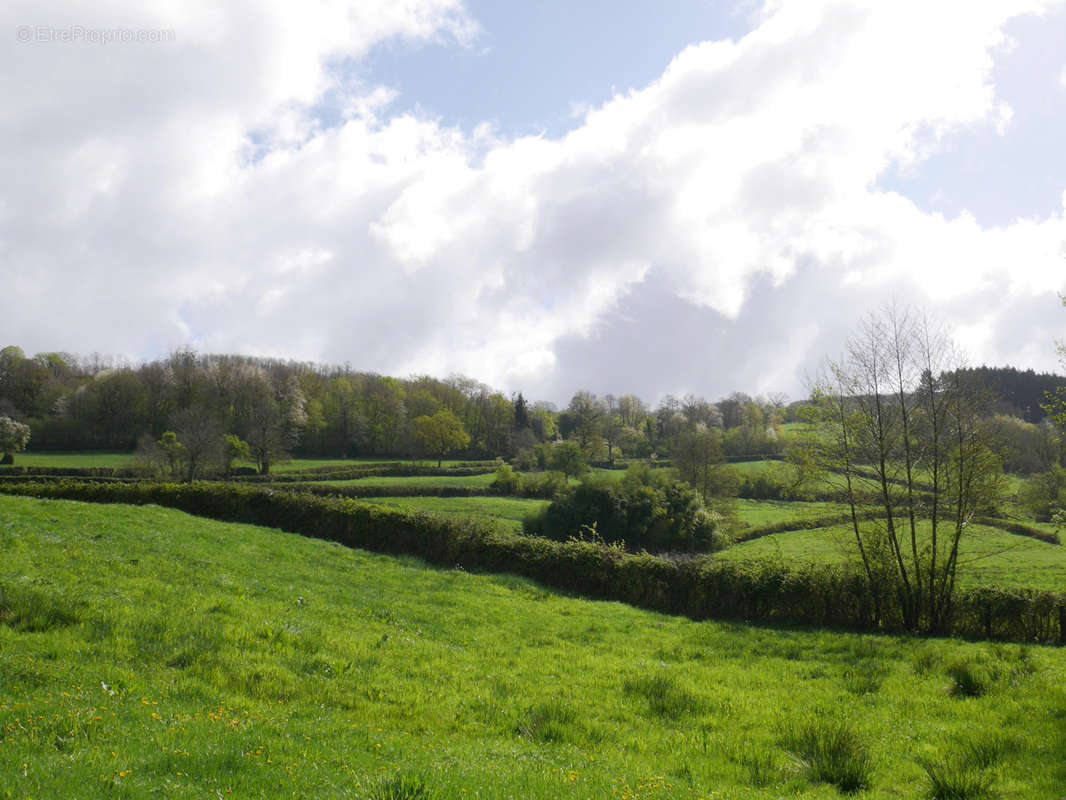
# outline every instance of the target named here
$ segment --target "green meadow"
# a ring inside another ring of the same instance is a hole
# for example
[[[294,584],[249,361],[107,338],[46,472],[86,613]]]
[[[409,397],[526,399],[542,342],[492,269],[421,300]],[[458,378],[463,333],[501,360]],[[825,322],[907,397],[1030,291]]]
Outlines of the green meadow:
[[[15,457],[14,466],[37,467],[70,468],[124,468],[134,466],[134,455],[130,452],[43,452],[20,452]]]
[[[488,487],[495,479],[495,474],[490,472],[485,474],[452,476],[448,475],[383,476],[361,478],[345,480],[324,480],[308,481],[309,485],[319,485],[343,487],[357,485],[390,486],[421,486],[444,487]]]
[[[382,497],[378,498],[366,498],[364,502],[419,512],[437,513],[466,518],[491,519],[511,530],[520,530],[525,516],[545,505],[548,501],[542,500],[506,497]]]
[[[996,584],[1061,591],[1066,588],[1066,551],[1062,546],[1010,533],[983,525],[970,525],[960,545],[959,578],[961,587]],[[791,564],[806,563],[841,563],[859,558],[851,525],[837,525],[829,527],[775,534],[737,544],[717,554],[716,558],[748,561],[772,559]]]
[[[0,798],[148,797],[437,798],[837,798],[999,797],[1059,799],[1066,781],[1066,654],[1062,650],[696,622],[562,595],[517,578],[432,568],[414,560],[383,557],[273,530],[204,520],[170,510],[0,497]],[[969,794],[944,794],[961,785]]]

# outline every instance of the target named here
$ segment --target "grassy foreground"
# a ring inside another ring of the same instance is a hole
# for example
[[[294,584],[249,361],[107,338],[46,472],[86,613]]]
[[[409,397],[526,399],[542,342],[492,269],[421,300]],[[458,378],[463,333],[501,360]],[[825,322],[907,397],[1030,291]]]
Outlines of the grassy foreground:
[[[764,629],[696,622],[561,596],[519,579],[436,569],[261,528],[201,520],[176,511],[0,497],[0,797],[175,797],[536,798],[836,798],[849,774],[869,785],[857,797],[930,797],[934,778],[990,786],[1003,798],[1060,798],[1066,781],[1066,654],[1062,650]]]

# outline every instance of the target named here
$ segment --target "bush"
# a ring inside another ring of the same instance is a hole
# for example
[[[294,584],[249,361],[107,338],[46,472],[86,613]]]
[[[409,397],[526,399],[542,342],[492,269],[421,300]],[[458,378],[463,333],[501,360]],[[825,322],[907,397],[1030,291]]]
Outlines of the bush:
[[[509,465],[503,465],[497,469],[494,479],[490,487],[504,494],[512,495],[517,494],[521,481],[520,477]]]
[[[559,540],[581,537],[585,531],[593,530],[607,543],[621,543],[629,550],[704,552],[714,549],[719,517],[706,511],[697,492],[686,484],[675,481],[647,483],[627,478],[617,484],[602,480],[592,480],[562,491],[551,505],[532,514],[523,522],[526,534]]]

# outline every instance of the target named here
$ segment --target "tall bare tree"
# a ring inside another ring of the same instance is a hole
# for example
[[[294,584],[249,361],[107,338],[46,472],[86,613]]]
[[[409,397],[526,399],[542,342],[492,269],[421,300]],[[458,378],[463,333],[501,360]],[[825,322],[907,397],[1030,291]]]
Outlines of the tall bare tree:
[[[822,423],[830,430],[821,452],[825,464],[843,477],[858,558],[882,613],[887,599],[907,630],[937,633],[948,629],[953,611],[961,544],[976,513],[994,498],[1000,466],[985,437],[980,388],[966,384],[947,334],[920,315],[893,308],[867,318],[839,361],[831,362],[819,393]]]

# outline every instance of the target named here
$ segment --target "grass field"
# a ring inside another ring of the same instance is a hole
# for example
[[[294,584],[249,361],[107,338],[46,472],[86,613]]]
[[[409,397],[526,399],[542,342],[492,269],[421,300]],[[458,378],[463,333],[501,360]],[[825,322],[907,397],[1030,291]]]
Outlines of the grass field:
[[[846,504],[827,502],[799,502],[739,499],[735,501],[738,520],[743,526],[755,528],[778,524],[793,520],[815,519],[849,512]]]
[[[432,475],[410,476],[391,476],[369,477],[351,480],[329,480],[309,481],[308,484],[334,486],[342,487],[356,485],[393,486],[475,487],[488,487],[495,479],[495,472],[477,475],[466,476]]]
[[[1066,590],[1066,548],[981,525],[972,525],[964,538],[960,553],[959,579],[963,587],[993,584],[1039,588],[1060,591]],[[735,560],[779,559],[787,563],[838,563],[858,557],[851,526],[840,525],[831,527],[769,535],[752,541],[740,543],[720,553],[717,557]]]
[[[130,467],[134,465],[134,454],[127,452],[22,452],[15,455],[15,466],[82,467]],[[282,472],[313,469],[323,467],[356,466],[367,463],[394,463],[407,466],[413,462],[409,459],[378,457],[349,459],[329,458],[296,458],[271,465],[271,472]],[[436,459],[421,459],[413,463],[423,466],[436,466]],[[451,466],[462,463],[460,460],[444,460],[441,466]],[[254,467],[254,462],[241,462],[240,465]]]
[[[71,468],[92,467],[109,468],[130,467],[134,466],[134,457],[132,453],[126,452],[23,452],[15,454],[15,466]]]
[[[862,798],[928,797],[931,772],[988,781],[1001,798],[1059,799],[1066,779],[1066,655],[1062,650],[769,629],[696,622],[557,595],[524,580],[435,569],[265,529],[205,521],[167,510],[0,497],[0,797],[113,797],[474,798],[836,798],[848,775],[868,784]]]
[[[310,458],[294,458],[271,466],[271,472],[284,472],[300,470],[310,470],[323,467],[338,467],[349,466],[356,467],[362,464],[382,464],[387,463],[402,466],[414,464],[423,467],[437,467],[437,459],[418,459],[413,461],[409,458],[367,457],[350,459]],[[466,462],[466,460],[446,459],[441,462],[442,467],[454,466]]]
[[[507,529],[515,531],[520,530],[522,521],[529,512],[538,509],[548,502],[543,500],[502,497],[376,497],[364,499],[365,502],[417,511],[443,514],[453,516],[495,520]]]

